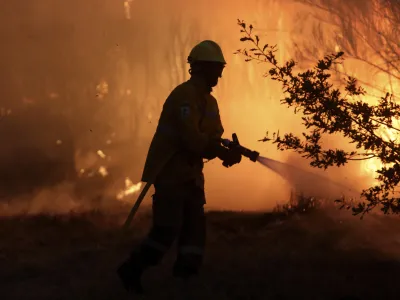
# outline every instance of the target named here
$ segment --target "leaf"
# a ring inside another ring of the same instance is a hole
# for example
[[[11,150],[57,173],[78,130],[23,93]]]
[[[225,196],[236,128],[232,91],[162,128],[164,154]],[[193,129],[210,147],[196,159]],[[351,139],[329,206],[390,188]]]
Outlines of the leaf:
[[[245,41],[250,41],[248,40],[252,41],[252,38],[248,37],[244,37],[240,38],[240,41],[244,42]]]

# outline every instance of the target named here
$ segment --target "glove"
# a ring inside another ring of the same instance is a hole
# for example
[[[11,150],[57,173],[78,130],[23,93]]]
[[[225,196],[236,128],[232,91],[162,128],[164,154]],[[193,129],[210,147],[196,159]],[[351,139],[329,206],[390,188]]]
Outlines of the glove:
[[[233,147],[235,148],[227,149],[220,157],[220,159],[223,160],[223,166],[228,167],[230,167],[241,162],[242,155],[241,151],[239,147]]]
[[[202,157],[208,160],[210,160],[214,159],[219,156],[219,154],[225,149],[220,149],[222,148],[226,148],[222,146],[220,141],[216,139],[215,140],[211,140],[202,154]]]

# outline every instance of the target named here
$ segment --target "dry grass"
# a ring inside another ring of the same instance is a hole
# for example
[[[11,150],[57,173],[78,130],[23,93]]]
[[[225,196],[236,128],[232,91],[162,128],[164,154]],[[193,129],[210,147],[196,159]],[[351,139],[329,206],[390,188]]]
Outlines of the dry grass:
[[[397,221],[383,222],[371,217],[369,223],[321,210],[302,215],[286,216],[280,213],[255,214],[227,212],[208,212],[208,247],[203,271],[198,281],[194,283],[195,299],[308,299],[335,300],[348,295],[357,296],[361,299],[399,299],[396,285],[400,278],[400,267],[395,258],[397,251],[395,240],[390,245],[388,228],[400,229]],[[115,268],[125,258],[133,244],[137,243],[147,230],[151,219],[149,213],[141,213],[134,222],[130,233],[125,236],[121,233],[120,227],[126,214],[116,213],[108,214],[92,212],[81,215],[71,215],[60,217],[42,216],[1,219],[0,225],[0,299],[128,299],[115,276]],[[171,252],[160,267],[152,269],[145,277],[145,286],[150,291],[146,299],[173,299],[176,284],[171,275],[170,269],[175,254]],[[386,242],[385,246],[380,248],[375,236]]]

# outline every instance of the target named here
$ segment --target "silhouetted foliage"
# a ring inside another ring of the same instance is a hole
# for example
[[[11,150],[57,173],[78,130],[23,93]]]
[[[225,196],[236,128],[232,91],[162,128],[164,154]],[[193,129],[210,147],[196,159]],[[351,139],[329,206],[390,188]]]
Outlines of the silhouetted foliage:
[[[312,212],[319,209],[324,203],[323,199],[319,199],[314,197],[306,196],[302,194],[297,194],[292,191],[290,199],[286,204],[278,205],[274,208],[274,212],[280,212],[286,215],[301,214]]]
[[[395,140],[385,139],[378,132],[383,129],[399,131],[392,123],[400,118],[400,105],[394,102],[392,96],[388,93],[375,105],[371,105],[357,98],[362,97],[365,93],[364,89],[358,85],[355,78],[347,76],[344,90],[335,87],[330,81],[333,66],[343,60],[343,51],[327,55],[322,59],[318,61],[314,68],[295,74],[295,68],[297,64],[293,59],[283,63],[277,61],[275,54],[277,50],[275,46],[261,43],[259,36],[253,34],[253,26],[237,20],[243,35],[240,40],[251,45],[249,49],[239,49],[236,53],[245,56],[245,61],[255,61],[272,65],[265,76],[281,83],[285,97],[280,102],[294,109],[294,113],[302,113],[302,122],[307,131],[303,132],[301,137],[289,133],[282,135],[278,132],[273,134],[271,139],[268,134],[262,141],[272,141],[279,150],[292,150],[311,160],[311,166],[325,169],[332,166],[342,166],[352,160],[361,160],[377,158],[385,165],[377,171],[379,184],[362,191],[361,197],[365,200],[352,208],[354,214],[363,214],[379,206],[384,213],[400,213],[400,198],[396,197],[396,187],[400,180],[400,145]],[[347,151],[340,149],[323,149],[321,142],[322,135],[340,133],[356,146],[357,151]]]

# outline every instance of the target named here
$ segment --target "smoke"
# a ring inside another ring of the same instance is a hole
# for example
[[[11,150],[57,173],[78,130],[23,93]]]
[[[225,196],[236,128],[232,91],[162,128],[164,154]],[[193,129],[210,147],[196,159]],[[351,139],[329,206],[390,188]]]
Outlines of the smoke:
[[[47,214],[62,214],[84,210],[83,206],[73,195],[73,190],[74,188],[72,184],[61,184],[52,188],[43,189],[36,194],[35,195],[29,194],[12,198],[5,201],[0,202],[0,216],[26,215]]]
[[[236,21],[238,17],[252,23],[264,41],[278,46],[277,56],[280,61],[290,58],[293,47],[292,40],[298,12],[307,13],[311,8],[302,6],[295,1],[257,0],[232,2],[228,0],[191,2],[180,0],[122,1],[94,0],[80,1],[42,0],[24,2],[10,1],[3,5],[0,34],[4,45],[1,60],[0,77],[4,87],[0,100],[1,111],[11,109],[13,115],[22,117],[13,125],[8,125],[7,116],[0,123],[1,154],[1,174],[7,179],[11,169],[22,189],[31,178],[20,180],[21,173],[29,174],[29,170],[37,170],[33,177],[44,179],[34,183],[43,190],[29,199],[16,195],[12,205],[4,204],[9,212],[66,212],[79,208],[79,201],[59,170],[55,176],[53,164],[43,169],[43,161],[62,162],[59,166],[72,166],[77,173],[84,169],[106,167],[112,180],[123,182],[127,176],[134,182],[139,182],[148,147],[155,130],[163,102],[174,87],[189,77],[186,57],[192,47],[201,40],[212,39],[220,43],[228,62],[222,78],[213,93],[218,100],[226,138],[235,132],[244,146],[258,151],[265,157],[298,166],[306,163],[286,153],[279,152],[271,145],[259,142],[267,130],[300,133],[300,117],[279,104],[282,94],[281,87],[262,76],[267,65],[246,63],[243,58],[232,53],[243,46]],[[312,187],[325,186],[322,181],[304,181],[302,176],[291,171],[285,179],[271,170],[244,159],[241,164],[227,169],[217,160],[206,163],[205,170],[208,207],[243,210],[268,209],[289,199],[292,186]],[[331,171],[324,174],[330,179],[344,179],[343,172],[352,177],[360,176],[360,164],[355,164],[340,171]],[[29,157],[24,164],[24,172],[16,172],[22,169],[8,164],[21,161],[21,157]],[[309,43],[310,32],[302,32],[300,37]],[[105,151],[106,158],[99,158],[94,154],[99,150]],[[342,145],[342,141],[336,139],[326,146]],[[40,160],[32,158],[32,153],[43,153]],[[98,186],[88,184],[87,189],[100,190]],[[348,180],[347,184],[354,188],[353,182]],[[145,202],[150,203],[149,194]]]

